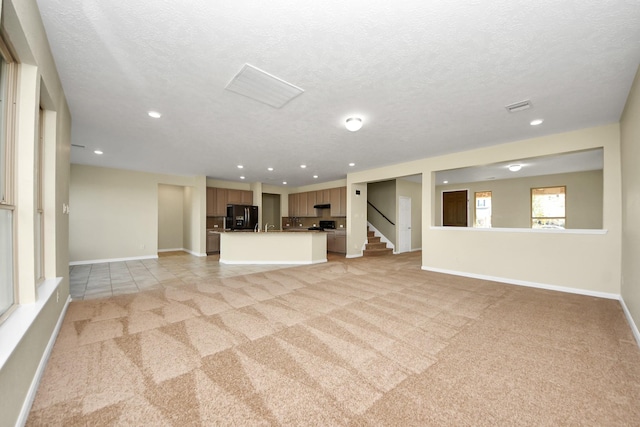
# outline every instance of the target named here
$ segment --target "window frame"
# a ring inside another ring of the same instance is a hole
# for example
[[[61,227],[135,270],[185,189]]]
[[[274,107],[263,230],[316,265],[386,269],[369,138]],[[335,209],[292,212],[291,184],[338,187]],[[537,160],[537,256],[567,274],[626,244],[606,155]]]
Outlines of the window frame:
[[[474,209],[473,228],[492,228],[492,190],[485,191],[474,191]],[[489,207],[489,225],[487,226],[480,227],[477,222],[478,220],[478,201],[479,195],[485,195],[488,194],[488,197],[480,197],[485,199],[487,198],[491,201]]]
[[[4,168],[4,180],[0,182],[0,209],[11,211],[11,259],[10,264],[12,268],[11,277],[13,292],[12,304],[6,310],[0,314],[0,324],[6,320],[19,304],[19,292],[17,276],[17,259],[16,244],[17,222],[15,216],[16,209],[15,198],[15,165],[16,161],[15,152],[16,106],[18,86],[18,64],[5,41],[4,30],[0,34],[0,57],[4,70],[0,70],[0,78],[5,87],[5,94],[2,107],[0,111],[2,123],[0,129],[2,141],[0,141],[0,150],[4,150],[3,164]]]
[[[567,190],[566,185],[555,185],[551,186],[539,187],[534,187],[530,189],[530,226],[533,230],[539,227],[534,227],[534,222],[537,220],[560,220],[560,219],[564,221],[564,227],[561,229],[567,229],[567,215],[566,208],[567,194]],[[561,189],[563,191],[555,194],[562,194],[564,197],[564,216],[544,216],[536,217],[533,212],[534,206],[534,191],[539,190],[553,189],[556,188]]]

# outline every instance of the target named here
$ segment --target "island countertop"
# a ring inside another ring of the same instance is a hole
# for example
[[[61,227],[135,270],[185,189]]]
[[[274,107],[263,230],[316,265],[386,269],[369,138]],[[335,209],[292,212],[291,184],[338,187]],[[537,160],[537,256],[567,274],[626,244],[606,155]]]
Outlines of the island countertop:
[[[221,233],[220,263],[225,264],[311,264],[327,262],[327,233],[316,230],[298,230],[294,232],[283,231],[279,232],[239,233],[229,232]]]

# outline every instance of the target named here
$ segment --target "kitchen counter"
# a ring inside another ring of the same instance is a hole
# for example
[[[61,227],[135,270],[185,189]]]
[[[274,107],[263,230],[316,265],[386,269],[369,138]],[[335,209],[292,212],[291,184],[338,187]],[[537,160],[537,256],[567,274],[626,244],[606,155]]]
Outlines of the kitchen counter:
[[[254,233],[220,232],[221,239],[220,254],[220,263],[225,264],[311,264],[327,262],[327,233],[315,230],[297,230],[296,232],[276,231]]]

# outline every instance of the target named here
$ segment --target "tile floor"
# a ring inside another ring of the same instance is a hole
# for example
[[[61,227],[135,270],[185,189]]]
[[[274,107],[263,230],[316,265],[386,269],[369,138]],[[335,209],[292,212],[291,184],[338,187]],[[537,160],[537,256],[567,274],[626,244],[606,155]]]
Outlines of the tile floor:
[[[185,280],[209,277],[231,277],[239,275],[281,269],[283,265],[225,265],[219,263],[219,254],[206,257],[197,257],[184,252],[166,252],[160,254],[158,259],[80,265],[70,266],[70,293],[73,300],[86,300],[136,292],[163,287],[167,285],[173,286]]]

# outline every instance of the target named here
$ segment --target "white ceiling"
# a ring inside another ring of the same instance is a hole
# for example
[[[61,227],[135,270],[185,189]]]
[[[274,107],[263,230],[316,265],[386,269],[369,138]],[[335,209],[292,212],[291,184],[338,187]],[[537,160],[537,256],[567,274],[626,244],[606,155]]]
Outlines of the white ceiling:
[[[283,1],[146,0],[126,1],[81,0],[37,0],[72,114],[72,142],[87,148],[73,148],[71,162],[182,175],[201,175],[238,182],[241,174],[249,181],[296,186],[344,178],[348,172],[618,121],[640,60],[640,6],[637,1],[468,0],[464,2],[384,1]],[[279,109],[224,89],[245,64],[251,64],[305,91]],[[348,132],[343,125],[346,117],[361,115],[365,124],[359,132]],[[509,114],[503,106],[530,98],[533,109]],[[146,116],[149,109],[163,113],[159,120]],[[533,118],[544,118],[544,124],[535,127],[528,125]],[[92,153],[95,148],[105,151],[101,157]]]

